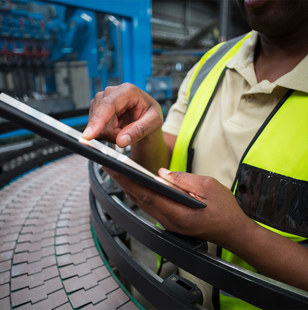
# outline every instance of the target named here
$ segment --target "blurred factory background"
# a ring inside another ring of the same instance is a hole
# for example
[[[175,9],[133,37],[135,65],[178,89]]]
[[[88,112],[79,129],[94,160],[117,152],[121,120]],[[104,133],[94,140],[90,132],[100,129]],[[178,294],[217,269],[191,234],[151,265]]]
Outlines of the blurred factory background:
[[[124,82],[131,82],[147,91],[157,99],[162,101],[174,98],[181,82],[186,73],[205,51],[218,42],[238,35],[248,30],[235,2],[231,0],[166,0],[100,0],[72,1],[68,0],[56,1],[4,0],[0,2],[0,91],[17,97],[32,106],[48,114],[86,109],[94,94],[109,85],[114,85]]]
[[[175,99],[180,85],[187,72],[200,58],[206,51],[219,42],[239,35],[249,30],[234,0],[55,0],[51,1],[13,0],[0,0],[0,91],[17,98],[29,105],[60,120],[82,132],[87,123],[89,103],[96,93],[109,85],[115,85],[125,82],[133,83],[150,94],[159,101],[165,115]],[[20,166],[31,157],[26,155],[25,148],[33,149],[35,143],[41,145],[41,138],[0,116],[0,178],[5,173]],[[17,159],[7,162],[7,158],[11,158],[11,152],[16,152]]]
[[[182,0],[178,1],[174,0],[154,0],[152,3],[152,16],[151,20],[152,30],[152,57],[153,65],[151,74],[159,79],[164,77],[170,79],[170,92],[164,95],[160,93],[162,97],[169,95],[176,97],[178,89],[187,72],[200,58],[205,52],[219,42],[232,38],[249,31],[249,28],[242,16],[237,5],[236,0]],[[153,95],[159,95],[155,91]]]
[[[175,309],[201,309],[200,302],[201,293],[195,285],[172,273],[176,267],[171,262],[188,271],[187,266],[201,266],[200,270],[209,272],[210,283],[231,294],[257,305],[285,305],[289,307],[294,300],[298,306],[308,303],[303,294],[260,275],[248,272],[207,255],[206,243],[156,228],[156,221],[136,206],[104,171],[102,166],[78,155],[72,155],[70,150],[2,118],[0,113],[0,310],[13,309],[141,309],[152,310],[157,305],[180,305]],[[148,92],[161,104],[164,116],[175,101],[180,84],[190,68],[215,44],[246,33],[249,29],[237,5],[237,0],[52,0],[0,0],[0,91],[17,98],[23,102],[81,131],[87,125],[89,103],[96,93],[108,86],[129,82]],[[157,258],[156,253],[173,258],[157,271]],[[233,285],[238,290],[230,290]]]

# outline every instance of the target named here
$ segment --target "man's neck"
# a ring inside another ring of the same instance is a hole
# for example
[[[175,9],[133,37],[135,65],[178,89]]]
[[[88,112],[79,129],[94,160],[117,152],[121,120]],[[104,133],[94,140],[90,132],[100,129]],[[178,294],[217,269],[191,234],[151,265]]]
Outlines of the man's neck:
[[[290,35],[277,37],[269,37],[263,34],[260,34],[256,48],[255,55],[255,70],[257,81],[268,80],[273,82],[285,74],[291,71],[308,53],[308,39],[307,35],[308,31],[308,24],[300,30]]]

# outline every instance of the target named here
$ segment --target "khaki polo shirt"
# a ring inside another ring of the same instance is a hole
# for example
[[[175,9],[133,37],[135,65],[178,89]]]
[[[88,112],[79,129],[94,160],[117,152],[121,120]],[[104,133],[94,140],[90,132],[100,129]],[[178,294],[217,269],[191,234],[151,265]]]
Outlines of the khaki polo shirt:
[[[210,176],[215,178],[228,187],[232,186],[239,163],[243,154],[256,133],[267,117],[289,88],[302,91],[308,92],[308,55],[303,59],[294,69],[272,83],[266,80],[258,83],[256,77],[254,69],[254,51],[258,36],[257,32],[253,31],[251,37],[245,41],[237,54],[227,65],[227,70],[205,119],[198,133],[193,145],[195,152],[192,167],[192,172],[197,174]],[[177,136],[179,132],[185,113],[187,104],[186,94],[189,81],[197,65],[195,65],[186,76],[179,90],[177,102],[171,107],[163,127],[163,131]]]
[[[227,70],[205,119],[194,141],[194,157],[192,167],[192,173],[214,177],[229,188],[232,186],[238,166],[243,154],[258,130],[276,105],[289,89],[299,90],[308,93],[308,55],[291,71],[272,83],[266,80],[258,83],[255,75],[253,59],[258,36],[257,32],[253,31],[251,37],[245,41],[237,54],[227,65]],[[171,108],[163,126],[163,131],[178,136],[187,106],[187,90],[189,81],[198,64],[196,64],[188,73],[179,90],[177,100]],[[180,274],[198,285],[204,295],[204,304],[208,309],[212,309],[211,296],[212,286],[180,269]],[[216,255],[216,246],[209,242],[209,253]]]

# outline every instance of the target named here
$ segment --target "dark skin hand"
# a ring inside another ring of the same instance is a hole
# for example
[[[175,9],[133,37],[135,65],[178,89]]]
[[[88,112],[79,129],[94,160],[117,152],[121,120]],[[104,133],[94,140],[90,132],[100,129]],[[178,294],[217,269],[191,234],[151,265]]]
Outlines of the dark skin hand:
[[[154,173],[161,167],[168,167],[176,138],[175,136],[162,133],[161,126],[163,122],[162,112],[159,103],[153,98],[132,84],[126,83],[118,86],[107,87],[104,91],[97,93],[94,99],[90,102],[89,121],[87,126],[83,134],[83,138],[90,140],[94,138],[100,138],[115,143],[120,147],[125,147],[132,144],[132,155],[133,159]]]
[[[213,178],[178,172],[169,173],[164,170],[159,170],[159,175],[207,204],[206,209],[192,209],[164,197],[110,170],[111,175],[116,179],[131,198],[143,209],[159,221],[166,229],[179,233],[198,237],[218,244],[234,253],[266,275],[308,291],[308,268],[303,268],[308,263],[308,249],[273,232],[263,228],[245,215],[241,210],[230,190]],[[168,168],[176,137],[162,132],[161,127],[163,119],[159,104],[150,96],[133,85],[126,83],[119,86],[109,87],[95,96],[90,105],[89,123],[83,135],[85,139],[101,138],[116,143],[121,147],[132,145],[132,158],[156,174],[161,166]],[[266,80],[273,81],[290,71],[308,54],[308,1],[296,0],[238,0],[251,27],[260,32],[254,59],[256,76],[258,81]]]
[[[201,238],[218,244],[236,254],[265,275],[308,291],[308,269],[301,267],[306,265],[308,260],[308,249],[277,234],[263,228],[246,216],[241,210],[230,190],[213,178],[178,172],[166,173],[166,170],[159,169],[159,175],[207,204],[206,209],[193,209],[177,203],[146,188],[139,184],[133,182],[122,175],[109,171],[131,198],[135,201],[138,206],[155,218],[167,229],[171,231]],[[151,125],[148,135],[143,137],[137,135],[147,131],[138,129],[133,134],[134,126],[120,128],[118,121],[113,120],[119,117],[114,114],[118,107],[104,109],[104,100],[101,93],[94,99],[89,123],[95,130],[95,125],[100,125],[99,120],[101,116],[112,121],[107,126],[116,125],[118,135],[110,134],[109,140],[116,142],[118,137],[128,132],[136,142],[132,146],[133,153],[138,154],[145,166],[155,172],[157,167],[168,166],[170,154],[176,140],[176,136],[162,134],[160,117],[161,113],[159,106],[153,98],[144,95],[143,91],[132,85],[126,83],[123,87],[125,91],[129,88],[125,103],[132,109],[130,101],[150,107],[144,110]],[[121,105],[123,101],[117,100],[117,95],[112,99],[108,98],[107,104]],[[94,138],[101,130],[101,126],[91,135],[84,134],[86,138]],[[122,107],[120,116],[126,109]],[[122,86],[113,90],[119,91]],[[150,99],[147,103],[142,101]],[[154,122],[158,128],[153,127]],[[122,95],[122,91],[116,93]],[[103,130],[103,136],[107,132]]]
[[[203,209],[195,209],[184,206],[154,192],[112,171],[108,171],[117,181],[138,206],[155,218],[167,229],[171,231],[201,238],[215,243],[229,250],[243,259],[262,273],[268,276],[308,291],[308,269],[301,267],[306,265],[308,260],[308,249],[277,234],[263,228],[245,215],[240,208],[230,190],[213,178],[180,172],[169,173],[165,170],[159,169],[159,175],[196,198],[206,203],[207,207]],[[125,103],[130,109],[120,108],[119,116],[115,115],[117,107],[104,109],[105,102],[101,94],[95,98],[90,116],[89,126],[100,125],[99,121],[101,116],[112,121],[107,126],[115,125],[118,135],[110,134],[109,140],[116,142],[119,136],[128,133],[137,141],[132,146],[133,154],[137,154],[144,165],[155,173],[159,167],[167,167],[176,138],[175,136],[163,134],[161,130],[160,109],[153,98],[144,95],[143,91],[132,85],[126,83],[123,87],[125,93],[129,87],[126,100],[117,100],[117,96],[107,99],[107,106],[111,104],[116,105]],[[147,131],[138,129],[134,132],[134,126],[121,127],[114,119],[121,117],[121,113],[134,108],[134,104],[147,107],[143,115],[148,113],[147,118],[150,129],[147,136],[141,137]],[[96,131],[92,129],[92,135],[83,134],[85,138],[93,138],[102,131],[101,126]],[[123,94],[119,87],[114,89],[121,98]],[[150,99],[146,103],[142,101]],[[135,103],[131,105],[130,100]],[[153,123],[150,121],[153,116]],[[152,124],[156,124],[156,129]],[[107,132],[103,130],[103,135]]]
[[[134,182],[122,175],[107,169],[108,173],[120,184],[125,191],[136,203],[142,209],[160,222],[167,230],[186,235],[197,237],[217,244],[227,249],[245,260],[264,274],[277,280],[290,284],[308,291],[308,268],[301,268],[308,262],[308,249],[260,226],[244,214],[230,190],[211,177],[207,177],[181,172],[171,172],[163,167],[159,172],[159,176],[188,192],[191,196],[204,202],[208,206],[203,209],[196,209],[187,207],[171,200],[139,184]],[[290,263],[296,261],[296,264]]]
[[[90,102],[89,117],[89,123],[82,136],[88,139],[97,138],[104,139],[111,142],[117,143],[121,148],[137,142],[154,131],[162,125],[163,118],[159,104],[151,97],[146,93],[142,91],[132,84],[126,83],[119,86],[109,86],[104,91],[97,93],[94,99]]]

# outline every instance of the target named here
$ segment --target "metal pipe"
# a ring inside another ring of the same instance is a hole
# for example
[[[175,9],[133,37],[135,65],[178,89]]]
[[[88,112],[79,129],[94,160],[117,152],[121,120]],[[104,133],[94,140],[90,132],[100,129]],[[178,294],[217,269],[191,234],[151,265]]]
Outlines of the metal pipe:
[[[220,0],[220,30],[219,41],[222,42],[227,40],[228,36],[229,15],[229,0]]]

